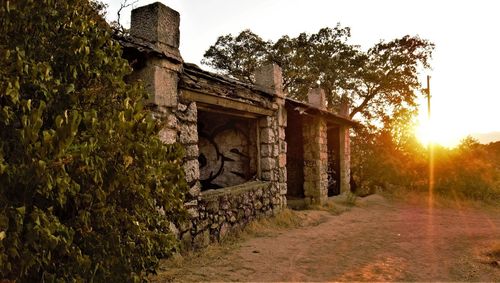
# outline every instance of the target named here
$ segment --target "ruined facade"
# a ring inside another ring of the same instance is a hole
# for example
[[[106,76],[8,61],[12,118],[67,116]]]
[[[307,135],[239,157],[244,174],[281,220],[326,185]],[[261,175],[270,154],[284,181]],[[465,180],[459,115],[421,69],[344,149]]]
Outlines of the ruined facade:
[[[324,92],[320,89],[313,89],[309,94],[309,104],[287,98],[283,90],[281,70],[277,65],[262,66],[255,74],[256,84],[251,85],[205,71],[192,64],[184,63],[179,51],[179,14],[159,2],[132,10],[130,36],[119,40],[124,49],[124,55],[134,69],[131,80],[142,80],[150,96],[148,103],[162,123],[161,140],[166,143],[180,143],[185,149],[184,165],[185,176],[190,188],[185,205],[190,214],[191,220],[177,225],[179,237],[186,248],[206,246],[210,241],[217,241],[231,230],[240,228],[254,219],[274,214],[287,206],[287,199],[301,199],[308,203],[323,203],[329,195],[349,191],[349,140],[348,129],[353,123],[348,118],[326,111]]]

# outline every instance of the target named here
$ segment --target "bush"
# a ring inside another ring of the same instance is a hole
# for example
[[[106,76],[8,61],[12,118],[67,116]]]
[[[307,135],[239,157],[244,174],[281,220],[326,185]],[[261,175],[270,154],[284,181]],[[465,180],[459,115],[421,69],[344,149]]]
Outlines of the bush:
[[[409,137],[405,143],[396,143],[393,137],[384,132],[369,135],[362,133],[353,139],[353,156],[352,160],[353,174],[358,182],[358,194],[362,194],[367,191],[375,189],[396,194],[408,191],[429,192],[429,159],[428,150],[418,143],[415,138]],[[483,145],[468,136],[457,148],[450,149],[434,144],[434,186],[433,193],[450,198],[476,200],[496,204],[500,202],[500,142]]]
[[[29,282],[52,281],[137,281],[157,266],[159,256],[165,256],[175,248],[176,241],[168,230],[169,220],[175,220],[182,210],[183,196],[186,189],[180,164],[181,152],[178,146],[164,146],[157,137],[158,126],[141,104],[145,94],[139,86],[126,84],[123,79],[130,71],[127,62],[121,58],[121,48],[111,37],[111,31],[99,14],[98,6],[85,0],[24,0],[8,1],[2,0],[0,5],[0,278]],[[166,216],[159,215],[158,209],[164,210]]]

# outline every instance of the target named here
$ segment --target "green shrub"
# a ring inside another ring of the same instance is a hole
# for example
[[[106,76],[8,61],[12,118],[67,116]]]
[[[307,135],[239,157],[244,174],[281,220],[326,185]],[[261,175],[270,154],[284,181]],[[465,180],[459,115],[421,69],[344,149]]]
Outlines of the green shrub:
[[[121,48],[111,37],[111,31],[101,17],[97,5],[86,0],[0,0],[0,279],[11,279],[23,282],[58,281],[137,281],[157,266],[158,256],[166,255],[175,248],[176,241],[168,230],[168,223],[180,215],[186,188],[180,164],[181,152],[178,146],[164,146],[157,137],[158,126],[141,104],[146,94],[139,86],[126,84],[123,79],[130,71],[127,62],[121,58]],[[159,215],[158,209],[162,209],[167,216]]]

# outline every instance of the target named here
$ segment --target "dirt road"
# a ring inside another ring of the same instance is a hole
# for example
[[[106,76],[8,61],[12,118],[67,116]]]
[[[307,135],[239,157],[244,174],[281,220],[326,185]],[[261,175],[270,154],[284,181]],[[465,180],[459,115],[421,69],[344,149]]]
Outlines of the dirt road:
[[[160,274],[154,281],[295,281],[489,281],[500,282],[499,255],[489,254],[494,246],[500,254],[500,214],[498,210],[457,207],[451,208],[430,208],[424,204],[409,204],[397,201],[388,201],[380,196],[374,195],[358,201],[357,206],[337,216],[325,211],[299,211],[311,219],[317,219],[311,226],[285,230],[248,239],[228,249],[220,249],[200,255],[193,255],[183,260],[181,264],[170,261],[164,262],[160,270]]]

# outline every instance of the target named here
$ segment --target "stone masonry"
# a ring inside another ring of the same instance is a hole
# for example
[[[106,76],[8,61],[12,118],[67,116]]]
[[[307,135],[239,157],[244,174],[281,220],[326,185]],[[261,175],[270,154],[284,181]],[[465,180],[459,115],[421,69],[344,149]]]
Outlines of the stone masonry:
[[[191,218],[184,223],[175,223],[175,230],[185,249],[204,247],[212,241],[217,241],[233,230],[239,229],[256,218],[273,215],[287,206],[287,145],[285,132],[287,125],[287,99],[283,87],[281,68],[274,64],[263,66],[255,72],[256,85],[247,84],[202,70],[195,65],[184,63],[179,51],[179,29],[180,17],[178,13],[158,2],[132,10],[130,37],[119,38],[124,50],[124,57],[128,59],[134,69],[131,80],[141,80],[149,93],[148,106],[154,109],[155,117],[163,123],[160,138],[165,144],[180,143],[185,149],[186,154],[183,160],[186,181],[190,187],[185,206]],[[297,134],[302,134],[304,141],[304,194],[308,203],[322,203],[327,199],[326,189],[328,178],[326,171],[328,161],[327,136],[327,121],[320,115],[304,117],[303,127],[297,130]],[[341,140],[341,166],[346,172],[341,173],[342,187],[345,192],[349,182],[349,147],[348,124],[342,128]],[[313,102],[325,112],[323,91],[315,89],[309,94]],[[207,185],[218,174],[224,177]],[[232,146],[218,145],[225,141]],[[208,162],[212,162],[212,167],[206,167]],[[232,173],[238,178],[230,179]]]

